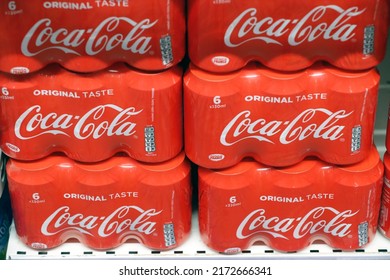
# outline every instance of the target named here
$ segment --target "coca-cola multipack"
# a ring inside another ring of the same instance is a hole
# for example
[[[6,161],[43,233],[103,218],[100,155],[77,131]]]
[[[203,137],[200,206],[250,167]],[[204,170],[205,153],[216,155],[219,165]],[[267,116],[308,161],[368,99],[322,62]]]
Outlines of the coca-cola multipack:
[[[389,103],[388,111],[387,128],[385,136],[385,146],[386,150],[383,156],[383,160],[385,169],[384,182],[382,198],[381,203],[381,207],[379,225],[379,229],[382,234],[390,240],[390,152],[390,105]]]
[[[366,69],[377,66],[384,57],[386,49],[386,39],[388,35],[389,5],[389,0],[359,0],[355,1],[333,0],[298,1],[286,1],[282,0],[266,1],[248,0],[244,1],[224,0],[188,0],[188,33],[190,38],[188,48],[189,57],[194,64],[205,70],[216,72],[229,72],[243,67],[248,61],[255,60],[273,69],[288,71],[305,68],[320,60],[324,60],[338,67],[351,70]],[[204,16],[205,9],[212,16]]]
[[[160,162],[168,160],[180,153],[183,147],[182,98],[182,70],[177,66],[161,72],[150,73],[137,71],[121,63],[96,72],[80,74],[67,71],[58,65],[51,65],[40,71],[24,75],[0,74],[0,117],[1,149],[10,157],[21,160],[36,160],[49,155],[54,152],[63,152],[72,159],[84,162],[95,162],[107,159],[118,152],[125,152],[134,159],[145,162]]]
[[[390,151],[390,102],[388,105],[387,118],[386,122],[387,124],[385,136],[385,145],[386,151]]]
[[[236,253],[246,249],[258,242],[265,244],[276,250],[285,252],[298,251],[315,242],[323,242],[335,248],[346,250],[353,250],[363,247],[373,239],[377,228],[383,177],[383,165],[374,146],[367,157],[360,163],[344,167],[332,165],[312,158],[306,159],[293,167],[274,168],[260,164],[252,160],[244,160],[233,167],[217,171],[199,167],[199,223],[202,240],[214,250],[226,253]]]
[[[385,174],[384,181],[383,192],[382,196],[381,207],[379,225],[379,229],[384,236],[390,239],[390,154],[387,152],[385,152],[384,157]]]
[[[322,64],[318,64],[308,69],[290,73],[274,71],[257,64],[250,64],[241,70],[226,74],[210,73],[191,65],[184,79],[185,149],[188,157],[198,165],[208,168],[224,168],[233,166],[246,157],[251,157],[264,164],[272,166],[286,166],[298,163],[308,156],[315,156],[329,163],[345,165],[360,162],[367,157],[373,143],[373,131],[377,102],[379,75],[375,69],[356,72],[348,72]]]
[[[144,70],[162,70],[170,67],[180,62],[185,55],[185,17],[183,0],[169,0],[165,1],[155,0],[138,1],[122,0],[118,1],[110,0],[80,0],[64,1],[15,0],[0,2],[0,40],[2,44],[0,51],[0,71],[15,73],[26,73],[38,70],[50,63],[59,63],[71,70],[81,72],[89,72],[102,69],[116,62],[125,62],[137,68]]]
[[[176,157],[163,163],[155,164],[144,164],[136,161],[125,155],[112,157],[108,160],[93,164],[76,162],[62,155],[54,155],[38,161],[28,162],[9,159],[7,166],[7,172],[17,235],[26,245],[38,249],[49,249],[75,238],[90,248],[101,250],[116,247],[133,238],[151,249],[165,250],[176,247],[183,243],[189,235],[191,224],[191,197],[190,164],[182,152]]]

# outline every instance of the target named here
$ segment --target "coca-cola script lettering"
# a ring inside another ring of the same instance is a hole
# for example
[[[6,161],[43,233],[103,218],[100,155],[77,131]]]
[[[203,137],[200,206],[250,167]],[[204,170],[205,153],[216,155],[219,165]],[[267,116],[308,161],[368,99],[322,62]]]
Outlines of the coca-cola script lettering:
[[[68,130],[73,127],[73,136],[80,140],[84,140],[89,138],[98,139],[104,135],[111,136],[130,136],[135,133],[136,123],[128,120],[141,113],[142,109],[138,111],[133,107],[123,108],[113,104],[106,104],[97,106],[88,111],[82,116],[67,114],[58,114],[54,112],[43,114],[40,105],[34,105],[27,109],[17,120],[15,124],[14,130],[16,137],[22,140],[32,139],[46,134],[71,136]],[[109,118],[106,116],[110,114]]]
[[[119,234],[127,230],[130,231],[136,231],[148,235],[152,234],[155,230],[156,223],[150,219],[162,213],[162,210],[151,209],[145,210],[137,206],[121,206],[107,216],[88,216],[81,213],[71,213],[69,206],[62,206],[53,212],[43,223],[41,227],[41,233],[49,237],[64,231],[75,230],[87,235],[93,236],[92,230],[97,228],[97,232],[100,237],[107,237],[113,234]]]
[[[318,108],[316,109],[307,109],[290,121],[278,120],[273,120],[269,121],[263,118],[253,120],[250,118],[251,112],[247,110],[239,113],[228,123],[221,133],[220,140],[221,144],[227,146],[231,146],[246,139],[253,139],[270,143],[275,144],[275,140],[270,139],[276,135],[280,135],[278,141],[282,144],[286,145],[296,141],[302,141],[310,136],[317,140],[318,138],[333,141],[339,139],[343,136],[344,125],[338,125],[339,121],[346,118],[351,115],[353,111],[348,113],[344,110],[333,112],[324,108]],[[319,124],[314,122],[321,113],[324,116]]]
[[[267,217],[265,209],[258,209],[251,212],[241,223],[238,227],[236,233],[237,238],[244,239],[257,234],[269,234],[275,238],[280,238],[288,240],[287,233],[292,231],[292,238],[297,239],[304,238],[307,234],[312,235],[321,231],[324,233],[329,234],[333,236],[342,238],[350,234],[352,223],[348,223],[347,219],[356,215],[359,211],[346,210],[341,212],[331,207],[317,207],[308,212],[304,217],[290,217],[286,218],[276,217]]]
[[[96,55],[102,52],[108,52],[118,47],[125,51],[129,51],[133,53],[146,54],[151,48],[151,42],[152,38],[143,34],[150,29],[156,24],[158,20],[153,21],[149,19],[144,19],[138,22],[126,17],[109,17],[101,22],[96,28],[67,30],[67,28],[62,28],[54,29],[51,25],[53,20],[46,18],[42,19],[35,23],[27,33],[22,41],[21,50],[24,55],[29,57],[37,55],[48,50],[55,49],[59,50],[63,52],[81,56],[79,47],[84,44],[85,54],[92,56]],[[123,22],[131,27],[125,29],[128,34],[122,34],[120,28]]]
[[[365,10],[354,7],[344,9],[336,5],[328,5],[315,7],[300,19],[275,19],[271,17],[259,18],[256,16],[257,12],[257,8],[250,8],[244,11],[236,18],[231,23],[225,33],[224,40],[225,45],[229,47],[237,47],[250,41],[257,40],[263,41],[268,44],[274,44],[283,46],[283,41],[279,38],[288,34],[287,43],[291,46],[297,46],[305,42],[311,42],[317,39],[331,40],[345,42],[352,39],[355,35],[356,24],[351,24],[347,22],[352,18],[363,14]],[[336,14],[335,20],[329,23],[322,21],[325,15],[331,13]]]

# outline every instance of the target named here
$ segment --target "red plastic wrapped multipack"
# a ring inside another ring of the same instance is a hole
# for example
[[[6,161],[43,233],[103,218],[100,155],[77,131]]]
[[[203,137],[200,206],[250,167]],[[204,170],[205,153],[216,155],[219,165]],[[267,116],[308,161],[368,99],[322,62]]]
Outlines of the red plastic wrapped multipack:
[[[24,75],[0,74],[0,115],[1,149],[10,157],[22,160],[35,160],[46,156],[54,152],[63,152],[73,159],[85,162],[95,162],[106,159],[118,152],[123,151],[137,160],[147,162],[161,162],[175,157],[183,149],[182,70],[178,65],[162,72],[150,73],[136,71],[123,64],[117,64],[103,70],[87,74],[78,74],[65,70],[57,64],[53,64],[38,72]]]
[[[191,198],[190,165],[183,152],[172,160],[159,164],[141,164],[126,156],[115,156],[106,161],[94,164],[77,163],[64,156],[54,155],[39,161],[23,162],[10,159],[7,165],[7,173],[16,231],[22,242],[34,249],[49,249],[60,245],[69,240],[75,238],[88,247],[101,250],[117,247],[130,239],[135,239],[147,247],[162,250],[174,248],[183,243],[189,234],[191,226]]]
[[[232,166],[245,157],[251,157],[262,163],[272,166],[285,166],[297,163],[307,156],[314,155],[327,162],[337,164],[349,164],[356,163],[367,157],[373,142],[373,129],[377,104],[378,86],[380,77],[375,69],[358,72],[346,72],[320,64],[308,69],[293,73],[276,72],[255,64],[251,64],[239,71],[227,74],[218,74],[206,72],[192,65],[184,77],[184,114],[185,148],[187,156],[195,163],[205,168],[224,168]]]
[[[14,0],[0,2],[0,41],[3,45],[0,49],[0,70],[6,72],[17,74],[35,71],[50,63],[59,63],[70,70],[81,72],[88,72],[100,70],[116,62],[125,62],[137,68],[144,70],[162,70],[170,67],[180,62],[184,56],[186,50],[185,41],[185,12],[183,0],[147,0],[143,1],[117,0],[78,0],[64,1]]]
[[[387,151],[384,155],[384,163],[385,171],[384,182],[382,198],[380,215],[379,222],[379,231],[385,236],[390,239],[390,155]]]
[[[273,168],[262,165],[254,161],[243,161],[231,168],[220,170],[214,170],[199,168],[199,223],[202,240],[211,248],[217,251],[227,253],[237,253],[249,248],[256,242],[264,243],[275,250],[286,252],[302,250],[314,242],[323,242],[334,248],[345,250],[354,250],[363,247],[374,239],[377,227],[383,178],[383,166],[377,150],[373,147],[368,157],[358,164],[342,167],[328,164],[315,159],[307,159],[294,166],[285,168]]]
[[[338,67],[351,70],[366,69],[376,66],[383,60],[386,49],[386,41],[388,34],[389,0],[358,0],[354,1],[336,0],[287,1],[283,0],[266,1],[250,0],[241,1],[227,0],[188,0],[188,50],[191,61],[202,69],[215,72],[229,72],[243,67],[248,61],[256,60],[273,69],[289,71],[303,69],[320,60],[324,60]]]
[[[389,102],[388,108],[388,112],[387,125],[385,137],[385,146],[387,151],[390,151],[390,104]]]

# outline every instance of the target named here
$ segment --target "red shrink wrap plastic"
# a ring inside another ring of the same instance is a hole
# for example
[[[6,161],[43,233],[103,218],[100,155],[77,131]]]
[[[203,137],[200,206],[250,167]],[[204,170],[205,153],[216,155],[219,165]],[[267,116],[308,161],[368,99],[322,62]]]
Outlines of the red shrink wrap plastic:
[[[160,250],[175,248],[184,242],[189,234],[191,226],[191,196],[190,165],[183,152],[172,160],[159,164],[141,164],[126,156],[115,156],[106,161],[93,164],[86,164],[75,162],[64,156],[54,155],[38,161],[24,162],[10,159],[7,165],[7,172],[16,232],[23,243],[30,247],[38,249],[48,249],[59,246],[70,239],[75,238],[88,247],[101,250],[117,247],[130,239],[135,239],[147,247]]]
[[[377,229],[383,178],[383,165],[376,149],[373,147],[368,157],[363,161],[357,164],[343,167],[331,165],[315,159],[307,159],[294,166],[285,168],[273,168],[262,165],[254,161],[243,161],[231,168],[220,170],[214,170],[199,168],[199,223],[202,239],[206,245],[217,251],[227,253],[236,253],[249,248],[256,242],[261,242],[276,250],[286,252],[302,250],[315,241],[322,241],[334,248],[345,250],[354,250],[363,247],[373,240]]]
[[[390,105],[389,103],[388,109],[388,113],[387,126],[385,138],[385,146],[387,151],[390,151]]]
[[[134,67],[144,70],[162,70],[170,67],[180,62],[184,56],[186,50],[185,41],[186,28],[184,4],[184,0],[104,1],[96,0],[48,1],[32,0],[0,1],[0,40],[2,44],[0,51],[0,70],[6,72],[17,74],[32,72],[40,69],[50,63],[59,63],[70,70],[80,72],[90,72],[100,70],[107,67],[116,62],[126,62]]]
[[[218,74],[206,72],[192,65],[184,76],[184,115],[185,145],[186,154],[194,163],[207,168],[224,168],[233,166],[246,157],[251,157],[264,164],[272,166],[288,166],[299,162],[307,156],[315,156],[329,163],[342,165],[357,163],[367,157],[373,143],[373,132],[377,102],[378,88],[380,76],[375,69],[356,72],[347,72],[321,64],[295,73],[277,72],[255,64],[251,64],[241,70],[227,74]]]
[[[390,155],[387,151],[384,155],[384,161],[385,173],[383,191],[382,197],[381,208],[379,224],[379,229],[383,235],[390,239]]]
[[[1,149],[11,158],[23,160],[34,160],[42,158],[54,152],[63,152],[72,159],[84,162],[95,162],[107,159],[118,152],[125,152],[134,159],[145,162],[160,162],[171,159],[183,150],[182,69],[177,66],[161,72],[151,73],[136,71],[123,64],[116,64],[104,70],[87,74],[77,74],[67,71],[57,65],[51,65],[40,71],[24,75],[0,74],[0,111]]]
[[[306,68],[317,61],[324,60],[338,67],[351,70],[368,69],[379,64],[384,58],[388,33],[389,7],[389,0],[357,0],[353,1],[337,0],[313,0],[309,1],[293,0],[276,0],[270,1],[248,0],[243,1],[229,0],[188,0],[188,40],[189,57],[194,64],[205,70],[215,72],[228,72],[239,69],[252,60],[260,62],[268,67],[279,70],[292,71]]]

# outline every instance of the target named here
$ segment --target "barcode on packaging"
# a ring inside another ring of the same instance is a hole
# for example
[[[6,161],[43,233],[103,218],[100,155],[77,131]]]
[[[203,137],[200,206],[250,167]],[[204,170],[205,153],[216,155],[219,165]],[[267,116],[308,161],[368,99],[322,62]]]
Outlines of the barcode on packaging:
[[[153,126],[148,126],[144,128],[145,144],[145,151],[148,152],[154,152],[156,151],[155,136],[155,130]]]
[[[174,227],[173,223],[167,223],[169,224],[164,224],[164,232],[165,246],[168,247],[175,245],[176,243],[174,232]]]
[[[160,39],[160,48],[162,57],[162,61],[163,65],[167,65],[173,62],[173,53],[172,48],[171,37],[170,35],[166,35]]]
[[[374,53],[374,47],[375,31],[375,27],[371,25],[366,27],[365,26],[364,34],[363,53],[365,55],[369,55]]]
[[[368,243],[368,222],[364,222],[358,225],[358,233],[359,243],[359,247],[363,246]]]
[[[352,133],[351,150],[351,152],[355,152],[359,150],[360,150],[361,146],[361,137],[362,131],[361,126],[355,126],[354,128],[353,126]]]

